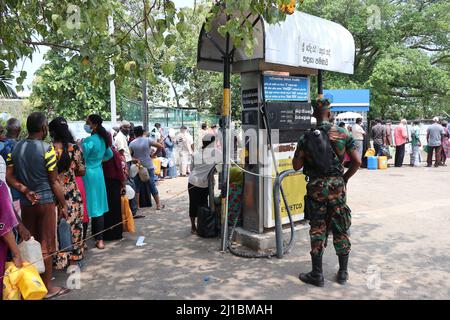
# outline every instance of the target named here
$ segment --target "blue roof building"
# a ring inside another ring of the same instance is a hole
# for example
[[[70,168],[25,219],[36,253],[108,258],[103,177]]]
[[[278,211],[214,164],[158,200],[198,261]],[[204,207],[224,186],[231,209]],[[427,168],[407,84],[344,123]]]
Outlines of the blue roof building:
[[[346,112],[355,112],[363,114],[368,112],[370,108],[370,90],[366,89],[358,89],[354,90],[324,90],[324,97],[330,99],[331,103],[332,111],[337,113]]]

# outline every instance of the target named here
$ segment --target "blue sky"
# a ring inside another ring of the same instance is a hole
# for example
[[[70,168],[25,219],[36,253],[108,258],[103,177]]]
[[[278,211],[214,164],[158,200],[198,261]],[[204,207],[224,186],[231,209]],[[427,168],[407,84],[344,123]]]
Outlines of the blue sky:
[[[17,77],[22,69],[28,72],[27,78],[24,82],[24,92],[18,92],[19,96],[25,96],[23,97],[29,96],[31,84],[34,78],[34,74],[44,62],[43,55],[50,49],[47,47],[40,47],[33,55],[32,60],[28,59],[24,61],[19,62],[15,71],[15,76]],[[177,7],[192,7],[194,3],[194,0],[173,0]],[[13,81],[14,88],[17,82]]]

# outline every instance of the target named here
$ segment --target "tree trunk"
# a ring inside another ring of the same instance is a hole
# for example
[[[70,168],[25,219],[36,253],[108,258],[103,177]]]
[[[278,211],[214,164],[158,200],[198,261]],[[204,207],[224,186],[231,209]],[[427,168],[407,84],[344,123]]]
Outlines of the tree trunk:
[[[175,96],[177,107],[177,108],[181,108],[180,102],[179,100],[179,96],[175,86],[172,80],[173,79],[169,79],[169,81],[173,90]]]

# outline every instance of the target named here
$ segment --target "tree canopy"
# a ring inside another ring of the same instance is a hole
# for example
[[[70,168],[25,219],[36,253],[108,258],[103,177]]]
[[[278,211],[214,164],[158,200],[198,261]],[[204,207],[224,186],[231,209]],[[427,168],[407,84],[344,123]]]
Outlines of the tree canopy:
[[[219,12],[233,13],[233,18],[219,30],[221,34],[229,33],[234,44],[243,48],[249,55],[255,43],[252,26],[239,21],[249,13],[260,14],[270,23],[276,23],[285,19],[284,5],[292,4],[290,0],[247,0],[197,1],[193,9],[178,9],[171,0],[67,0],[49,1],[28,0],[24,1],[0,1],[0,72],[6,84],[20,59],[31,56],[40,44],[53,48],[47,56],[49,63],[39,71],[33,89],[32,105],[61,112],[70,117],[76,117],[77,113],[59,108],[76,106],[80,108],[80,101],[86,100],[85,109],[107,112],[108,100],[109,62],[114,62],[118,92],[132,99],[140,99],[142,80],[148,81],[149,97],[155,102],[171,100],[171,105],[188,106],[213,113],[221,106],[222,92],[222,79],[220,74],[214,74],[196,69],[196,57],[198,33],[204,21],[207,31],[211,21]],[[341,24],[353,34],[356,43],[355,73],[351,75],[324,72],[324,88],[369,88],[371,92],[371,116],[387,118],[429,118],[437,114],[449,113],[450,74],[449,35],[450,3],[445,0],[306,0],[296,2],[297,9]],[[239,76],[232,78],[233,97],[232,106],[234,119],[240,116]],[[108,27],[108,16],[114,16],[114,33],[110,34]],[[16,81],[20,87],[27,73],[22,71]],[[62,75],[71,75],[72,79],[61,79]],[[66,90],[70,87],[70,94],[62,95]],[[64,90],[53,90],[59,85]],[[77,91],[85,89],[85,95]],[[47,106],[51,103],[61,106]]]

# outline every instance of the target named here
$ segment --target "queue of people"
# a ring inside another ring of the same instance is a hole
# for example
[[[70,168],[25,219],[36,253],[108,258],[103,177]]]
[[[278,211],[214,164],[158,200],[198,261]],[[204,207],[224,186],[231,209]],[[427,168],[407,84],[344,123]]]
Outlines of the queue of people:
[[[119,240],[123,237],[123,220],[122,203],[128,188],[133,189],[135,196],[127,200],[134,219],[145,217],[138,212],[140,208],[150,206],[152,197],[158,210],[164,209],[159,196],[157,181],[177,177],[177,167],[180,167],[180,176],[189,176],[195,149],[194,140],[184,125],[177,135],[174,129],[165,130],[158,124],[149,132],[145,132],[142,126],[136,126],[125,120],[111,133],[104,126],[101,116],[94,114],[87,117],[84,129],[89,136],[76,142],[65,119],[59,116],[49,122],[43,113],[35,112],[28,116],[26,124],[28,136],[20,141],[21,122],[13,117],[6,122],[6,129],[0,128],[0,275],[4,274],[6,260],[11,261],[20,269],[24,262],[17,244],[33,238],[40,243],[46,271],[41,276],[48,292],[45,298],[49,299],[69,293],[69,289],[52,285],[53,271],[64,269],[72,265],[81,266],[88,250],[88,229],[90,229],[97,249],[104,250],[105,242]],[[57,230],[63,221],[70,226],[71,250],[61,250]],[[216,134],[212,128],[209,132],[205,123],[199,139]],[[194,185],[199,178],[195,174],[188,180]],[[158,159],[161,170],[157,169]]]
[[[395,148],[395,154],[394,163],[395,167],[402,167],[405,159],[406,150],[409,144],[408,152],[410,155],[410,166],[415,167],[419,167],[422,161],[421,148],[422,146],[427,153],[427,167],[433,167],[433,155],[434,157],[434,167],[446,166],[446,160],[450,155],[449,133],[450,127],[448,122],[435,117],[433,120],[433,124],[428,127],[426,139],[427,144],[423,145],[420,136],[420,121],[416,120],[412,122],[411,130],[409,131],[407,119],[402,119],[398,125],[393,129],[391,120],[383,121],[379,119],[375,119],[372,126],[370,138],[372,139],[375,152],[375,156],[382,156],[390,153],[389,148]],[[356,144],[356,149],[360,157],[363,157],[363,141],[367,137],[367,133],[362,126],[362,118],[358,118],[354,125],[348,126],[342,121],[338,126],[345,129],[352,134]]]

